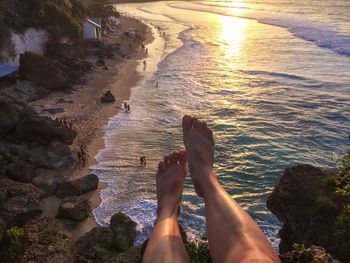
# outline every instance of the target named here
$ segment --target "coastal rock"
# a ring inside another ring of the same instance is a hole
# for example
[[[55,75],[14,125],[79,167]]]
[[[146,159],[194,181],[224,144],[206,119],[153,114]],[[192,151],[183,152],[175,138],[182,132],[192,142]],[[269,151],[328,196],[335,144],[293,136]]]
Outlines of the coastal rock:
[[[68,181],[61,183],[58,187],[58,189],[56,195],[61,198],[63,198],[69,196],[74,196],[81,195],[90,191],[97,189],[98,185],[98,178],[97,176],[93,174],[89,174],[89,175],[73,180]]]
[[[301,251],[293,251],[282,254],[280,257],[282,263],[341,263],[330,255],[324,248],[317,246],[311,246],[311,247],[305,250]]]
[[[2,179],[5,175],[6,170],[7,166],[6,165],[6,161],[4,157],[0,155],[0,179]]]
[[[16,181],[27,183],[31,183],[34,172],[33,168],[29,163],[22,161],[18,160],[14,162],[13,162],[8,165],[7,166],[6,172],[6,176]]]
[[[85,197],[69,197],[64,199],[59,207],[58,213],[58,217],[60,217],[68,219],[75,221],[81,221],[87,218],[90,212],[90,207],[88,201]]]
[[[54,263],[55,262],[70,263],[74,262],[75,255],[74,246],[74,242],[71,236],[58,221],[52,218],[38,218],[27,223],[24,228],[25,230],[24,252],[17,262],[25,263],[29,262],[44,263],[50,262]]]
[[[129,217],[121,213],[118,213],[113,216],[111,222],[113,222],[113,229],[112,224],[107,228],[96,227],[94,228],[79,239],[76,244],[77,250],[77,262],[136,262],[141,256],[141,248],[133,249],[132,245],[136,234],[136,223],[132,221]],[[131,261],[122,261],[128,259]]]
[[[20,56],[20,64],[19,71],[22,77],[33,82],[34,83],[45,88],[49,90],[63,90],[71,88],[70,84],[65,78],[59,69],[49,60],[43,56],[38,55],[30,52],[26,52]]]
[[[45,197],[53,195],[57,192],[58,185],[66,180],[63,176],[58,174],[55,170],[43,169],[38,169],[35,176],[32,181],[32,184],[36,186],[42,190],[43,192],[43,197]]]
[[[106,64],[106,62],[102,59],[98,59],[96,63],[98,66],[105,66]]]
[[[14,182],[9,181],[7,187],[7,198],[0,203],[0,217],[10,226],[22,226],[28,221],[41,214],[42,212],[40,201],[40,193],[33,185]]]
[[[0,202],[5,200],[7,197],[7,184],[5,180],[0,180]]]
[[[133,246],[126,251],[117,255],[114,262],[125,263],[137,263],[141,262],[141,248],[138,246]]]
[[[45,145],[33,144],[30,145],[29,158],[28,157],[29,162],[35,166],[40,167],[44,167],[52,169],[69,166],[73,161],[73,157],[69,146],[62,142],[58,141],[52,141],[49,145]]]
[[[110,227],[113,231],[115,236],[115,246],[118,251],[124,251],[131,247],[135,239],[136,235],[136,227],[137,225],[131,218],[124,214],[120,212],[118,212],[111,217]]]
[[[18,113],[12,104],[3,100],[0,100],[0,138],[4,137],[9,132],[14,128],[19,118]]]
[[[76,244],[78,254],[83,256],[89,259],[100,258],[106,253],[114,249],[114,235],[113,231],[109,228],[99,227],[95,227],[83,236],[79,238]]]
[[[86,193],[93,190],[97,189],[99,181],[97,176],[94,174],[89,174],[87,175],[82,177],[74,181],[75,183],[75,184],[79,185],[81,193]]]
[[[2,220],[0,218],[0,243],[1,243],[5,234],[6,230],[6,223]]]
[[[57,140],[65,143],[69,145],[71,144],[76,136],[76,132],[47,117],[40,116],[35,112],[31,109],[27,108],[21,111],[20,114],[19,120],[17,123],[15,131],[12,135],[15,139],[23,140],[25,141],[36,142],[40,144],[49,145],[52,141]]]
[[[337,197],[335,193],[334,179],[334,175],[330,174],[324,170],[313,166],[304,164],[291,167],[286,169],[267,201],[267,206],[269,210],[277,216],[279,220],[283,222],[283,226],[279,233],[281,239],[280,248],[281,253],[291,251],[293,244],[303,244],[307,247],[317,243],[331,252],[332,243],[330,239],[332,236],[332,230],[336,216],[338,215],[342,208],[337,206]]]
[[[115,102],[115,98],[111,92],[112,91],[107,90],[109,91],[106,91],[104,95],[101,96],[100,100],[102,103],[106,103]]]

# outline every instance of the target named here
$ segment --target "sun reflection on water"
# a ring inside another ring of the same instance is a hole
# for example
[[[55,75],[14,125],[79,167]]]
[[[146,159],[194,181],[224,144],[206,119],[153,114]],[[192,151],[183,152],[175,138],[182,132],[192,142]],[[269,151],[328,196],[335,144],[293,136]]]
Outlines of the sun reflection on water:
[[[222,29],[221,33],[220,38],[226,45],[222,46],[225,48],[225,57],[229,59],[236,59],[240,57],[242,47],[244,43],[246,31],[246,27],[247,21],[243,19],[240,19],[232,17],[225,16],[221,16],[220,18],[222,25]]]

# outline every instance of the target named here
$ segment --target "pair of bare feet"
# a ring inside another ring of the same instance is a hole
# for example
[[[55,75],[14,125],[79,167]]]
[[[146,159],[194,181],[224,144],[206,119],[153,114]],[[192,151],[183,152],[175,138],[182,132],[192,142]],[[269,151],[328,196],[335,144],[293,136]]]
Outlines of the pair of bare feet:
[[[215,175],[212,171],[213,167],[214,147],[214,142],[212,130],[208,128],[206,122],[198,120],[197,118],[185,115],[182,122],[183,134],[183,138],[186,150],[174,151],[166,155],[163,160],[159,162],[156,180],[158,208],[158,215],[167,216],[172,215],[178,211],[181,201],[184,181],[186,174],[186,163],[188,162],[191,177],[196,191],[199,196],[205,197],[207,188],[209,187],[211,180],[216,179]]]

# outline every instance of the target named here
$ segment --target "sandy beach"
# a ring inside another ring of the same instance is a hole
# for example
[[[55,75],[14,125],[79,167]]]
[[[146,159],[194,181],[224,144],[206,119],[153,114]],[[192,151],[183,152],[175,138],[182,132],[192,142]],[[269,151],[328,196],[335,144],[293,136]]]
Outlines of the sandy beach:
[[[120,17],[121,25],[115,28],[113,33],[104,39],[109,43],[114,44],[118,43],[121,50],[126,51],[127,59],[120,58],[108,59],[105,61],[108,71],[103,67],[95,66],[94,71],[88,74],[87,84],[75,88],[75,90],[72,94],[60,93],[53,94],[46,98],[35,102],[30,105],[43,115],[45,109],[56,108],[63,108],[65,112],[57,114],[45,114],[53,118],[65,118],[69,121],[73,121],[73,128],[78,134],[71,148],[73,153],[77,153],[82,145],[86,150],[88,158],[84,166],[77,162],[71,170],[64,171],[65,175],[71,179],[84,176],[90,173],[89,167],[96,163],[94,158],[100,149],[104,148],[103,130],[109,119],[118,113],[122,108],[122,103],[128,99],[131,93],[131,89],[143,78],[137,70],[137,68],[147,56],[147,53],[143,47],[152,42],[154,38],[151,27],[133,18],[124,16]],[[103,183],[99,183],[98,189],[86,194],[89,200],[91,209],[89,217],[84,221],[70,227],[72,236],[76,239],[97,225],[93,217],[92,211],[100,204],[100,200],[99,191],[107,186]],[[55,196],[42,199],[43,216],[54,217],[57,215],[57,210],[61,200]],[[141,37],[137,40],[132,42],[131,48],[129,42],[122,39],[122,34],[130,30],[136,32]],[[100,96],[109,89],[115,98],[115,103],[100,103]],[[85,58],[96,65],[96,57]]]

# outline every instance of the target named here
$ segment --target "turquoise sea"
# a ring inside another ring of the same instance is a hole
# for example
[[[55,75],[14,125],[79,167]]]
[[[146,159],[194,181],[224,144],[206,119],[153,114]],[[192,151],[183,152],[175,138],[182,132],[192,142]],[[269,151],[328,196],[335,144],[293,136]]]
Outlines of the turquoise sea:
[[[216,143],[215,168],[224,187],[249,213],[259,224],[277,249],[280,223],[267,209],[265,203],[275,184],[287,166],[300,163],[307,163],[333,169],[348,147],[348,136],[350,129],[350,0],[308,0],[302,1],[280,0],[243,0],[232,1],[154,2],[150,3],[117,5],[119,10],[143,20],[165,32],[165,37],[159,38],[156,29],[157,45],[150,46],[149,68],[144,72],[144,81],[134,88],[130,98],[131,114],[121,112],[110,120],[105,129],[105,147],[96,157],[98,163],[92,168],[101,180],[108,183],[108,187],[101,192],[102,203],[94,212],[97,222],[102,225],[108,224],[110,217],[117,211],[125,212],[138,223],[138,244],[146,239],[151,231],[156,215],[155,174],[158,161],[169,151],[182,148],[181,119],[184,114],[189,114],[205,119],[213,130]],[[190,178],[186,180],[180,220],[192,237],[205,235],[205,222],[203,201],[195,195]],[[147,167],[139,169],[139,158],[143,154],[147,159]]]

